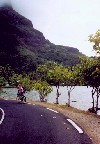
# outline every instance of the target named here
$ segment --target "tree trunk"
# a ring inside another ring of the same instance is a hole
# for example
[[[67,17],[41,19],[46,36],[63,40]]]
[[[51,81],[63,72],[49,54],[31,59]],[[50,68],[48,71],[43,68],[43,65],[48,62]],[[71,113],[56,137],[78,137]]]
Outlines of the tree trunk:
[[[56,100],[56,104],[59,104],[58,99],[60,95],[59,90],[59,86],[57,86],[57,91],[56,96],[57,94]]]
[[[68,90],[68,107],[70,107],[70,90]]]
[[[43,102],[44,102],[44,96],[42,95],[40,95],[40,101]]]
[[[99,100],[98,102],[99,98],[99,88],[97,88],[97,98],[96,109],[96,114],[98,110],[98,104]]]
[[[94,101],[95,103],[94,98],[95,90],[94,93],[92,89],[92,96],[93,102],[92,111],[95,112],[95,108]]]
[[[75,87],[76,86],[71,86],[67,86],[68,94],[68,107],[70,107],[70,96],[71,92]],[[68,87],[69,87],[69,91],[68,88]]]

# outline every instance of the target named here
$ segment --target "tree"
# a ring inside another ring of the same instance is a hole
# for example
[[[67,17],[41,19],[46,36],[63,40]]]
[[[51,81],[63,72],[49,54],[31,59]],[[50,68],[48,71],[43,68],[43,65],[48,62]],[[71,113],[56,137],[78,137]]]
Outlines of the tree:
[[[13,74],[13,75],[9,77],[11,78],[9,78],[11,82],[11,85],[16,86],[17,86],[20,81],[22,81],[23,78],[22,74]]]
[[[92,111],[95,112],[94,103],[94,94],[96,93],[97,98],[96,105],[96,112],[97,114],[98,106],[98,101],[100,93],[100,65],[96,64],[98,65],[93,66],[90,68],[85,70],[84,73],[84,78],[87,84],[88,85],[93,88],[92,92],[93,104]]]
[[[98,82],[98,79],[96,79],[97,75],[95,72],[95,75],[93,74],[95,71],[97,67],[98,63],[97,59],[93,58],[89,58],[85,57],[83,58],[81,58],[81,64],[80,64],[76,66],[77,73],[76,77],[78,78],[76,78],[79,83],[85,85],[89,86],[93,88],[91,92],[92,94],[92,98],[93,102],[92,111],[95,112],[95,107],[94,94],[96,93],[96,89],[95,89]]]
[[[86,57],[81,57],[80,60],[80,64],[75,65],[77,66],[72,67],[73,75],[73,80],[76,85],[87,85],[83,75],[85,74],[84,71],[90,68],[94,65],[96,65],[97,61],[95,59]]]
[[[2,87],[5,83],[5,78],[1,76],[0,77],[0,94],[4,92],[3,91]]]
[[[43,102],[45,101],[45,98],[50,92],[51,94],[52,88],[46,81],[37,80],[39,81],[34,81],[33,85],[33,89],[37,90],[39,93],[40,101]]]
[[[72,68],[68,70],[66,77],[65,83],[67,87],[68,93],[68,107],[70,107],[70,98],[72,90],[74,89],[76,84],[75,83],[75,74],[74,67],[72,67]]]
[[[63,84],[66,78],[67,72],[68,72],[67,69],[60,64],[57,65],[53,68],[55,69],[50,69],[47,74],[48,80],[52,82],[52,84],[54,84],[56,86],[57,90],[56,96],[57,94],[56,100],[56,104],[59,104],[58,99],[61,94],[59,92],[59,86],[62,85],[62,82]]]
[[[45,80],[49,83],[50,82],[47,76],[49,74],[47,74],[50,69],[53,70],[54,68],[54,67],[58,64],[52,61],[49,61],[44,64],[40,65],[39,65],[36,71],[36,78],[38,81],[40,78],[43,82]]]
[[[10,77],[14,75],[15,72],[13,70],[9,64],[8,65],[4,66],[6,67],[0,66],[0,76],[4,77],[6,81],[10,84]]]
[[[32,85],[33,83],[34,82],[30,79],[30,75],[23,76],[22,74],[18,75],[20,74],[14,74],[11,78],[10,76],[10,80],[12,84],[12,85],[17,86],[19,82],[20,84],[21,82],[22,86],[24,86],[27,90],[28,91],[29,91],[33,89]]]
[[[84,60],[86,61],[82,61],[82,72],[83,80],[87,86],[89,86],[93,88],[91,92],[92,92],[93,105],[91,109],[89,109],[93,112],[97,112],[98,108],[98,101],[100,93],[100,56],[98,57],[97,57],[90,59],[91,58]],[[93,50],[97,52],[96,53],[100,55],[100,30],[98,30],[93,36],[93,34],[89,36],[89,41],[93,43]],[[96,104],[96,108],[95,110],[94,99],[94,94],[96,94],[97,98]]]
[[[39,67],[38,67],[36,72],[37,74],[38,79],[42,80],[43,81],[47,81],[49,84],[54,85],[57,87],[57,91],[56,104],[60,103],[58,101],[59,94],[60,96],[59,90],[59,86],[62,81],[63,77],[63,72],[64,74],[63,67],[63,66],[54,62],[50,61],[48,62],[43,65],[39,65]]]
[[[99,55],[100,53],[100,30],[98,30],[93,36],[93,34],[89,36],[89,41],[93,43],[93,48]]]
[[[93,87],[94,90],[95,88],[94,93],[98,93],[96,94],[97,96],[96,111],[97,113],[98,107],[98,101],[100,93],[100,30],[98,30],[93,36],[93,34],[89,36],[89,41],[93,43],[93,50],[96,51],[97,54],[99,54],[99,57],[96,58],[97,64],[96,62],[95,66],[93,66],[89,69],[87,69],[86,73],[88,73],[88,76],[85,75],[85,77],[87,81],[88,84],[92,87]],[[90,77],[89,75],[90,73]],[[93,110],[94,112],[94,109]]]

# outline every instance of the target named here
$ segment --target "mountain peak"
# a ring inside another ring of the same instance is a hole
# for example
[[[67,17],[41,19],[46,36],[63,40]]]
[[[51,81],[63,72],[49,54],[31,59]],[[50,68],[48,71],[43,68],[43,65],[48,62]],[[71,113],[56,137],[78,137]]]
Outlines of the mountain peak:
[[[32,22],[23,16],[18,13],[10,6],[6,5],[6,6],[0,8],[0,65],[3,66],[7,65],[8,64],[12,66],[17,72],[27,71],[34,71],[37,67],[38,65],[43,63],[46,61],[54,61],[60,63],[61,63],[66,66],[67,65],[74,65],[78,63],[79,63],[79,56],[82,56],[82,54],[75,48],[64,46],[56,45],[52,43],[48,40],[47,41],[43,35],[43,33],[33,28]]]
[[[9,1],[10,2],[6,2],[0,3],[0,9],[3,9],[1,10],[6,9],[13,9],[11,2]]]

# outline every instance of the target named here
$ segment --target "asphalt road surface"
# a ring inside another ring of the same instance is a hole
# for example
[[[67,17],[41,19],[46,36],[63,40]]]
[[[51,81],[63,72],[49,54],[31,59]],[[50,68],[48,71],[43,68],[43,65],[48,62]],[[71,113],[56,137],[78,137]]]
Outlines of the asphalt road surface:
[[[2,116],[0,122],[0,144],[92,144],[92,143],[89,137],[83,132],[77,129],[68,121],[68,117],[66,117],[58,112],[48,108],[39,106],[38,105],[34,105],[27,103],[23,103],[15,101],[12,101],[0,100],[0,109],[2,112]]]

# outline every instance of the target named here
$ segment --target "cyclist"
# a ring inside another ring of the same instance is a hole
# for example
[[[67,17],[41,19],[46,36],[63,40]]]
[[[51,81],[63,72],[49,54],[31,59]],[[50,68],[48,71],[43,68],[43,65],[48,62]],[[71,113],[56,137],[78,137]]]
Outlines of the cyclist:
[[[27,90],[23,87],[22,86],[21,82],[20,85],[19,83],[17,89],[18,87],[18,91],[17,96],[19,100],[23,101],[23,97],[26,102],[26,96],[25,98],[24,94],[26,91]]]

